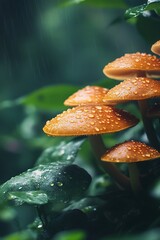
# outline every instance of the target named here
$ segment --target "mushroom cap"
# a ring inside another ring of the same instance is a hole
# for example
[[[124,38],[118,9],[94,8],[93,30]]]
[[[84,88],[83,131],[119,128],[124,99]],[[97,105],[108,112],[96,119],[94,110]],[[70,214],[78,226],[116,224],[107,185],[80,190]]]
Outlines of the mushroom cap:
[[[106,65],[103,70],[103,73],[107,76],[111,78],[119,80],[123,80],[130,77],[143,76],[145,76],[149,77],[156,78],[160,76],[160,59],[155,56],[149,54],[136,52],[138,53],[125,54],[125,55]]]
[[[104,99],[104,103],[106,101],[107,103],[112,102],[110,103],[115,103],[136,100],[140,100],[152,98],[160,96],[160,81],[147,78],[140,77],[136,77],[134,78],[128,79],[122,82],[111,89],[109,90]]]
[[[104,104],[103,100],[105,96],[108,91],[108,89],[102,87],[96,86],[86,86],[86,87],[79,90],[72,95],[67,99],[65,100],[64,105],[69,106],[87,105],[98,105],[96,104],[104,105],[105,103]]]
[[[138,119],[132,115],[125,111],[108,106],[78,106],[67,110],[53,118],[49,121],[47,121],[45,126],[44,126],[43,130],[47,135],[54,136],[69,136],[90,135],[94,135],[99,134],[116,132],[130,127],[135,125],[138,123]]]
[[[158,55],[160,55],[160,40],[156,42],[152,45],[151,50],[152,52]]]
[[[133,162],[137,162],[155,159],[160,157],[160,152],[159,152],[155,149],[141,142],[133,141],[133,140],[131,141],[127,141],[123,143],[117,145],[108,150],[102,157],[101,160],[109,162],[126,162],[128,163]]]

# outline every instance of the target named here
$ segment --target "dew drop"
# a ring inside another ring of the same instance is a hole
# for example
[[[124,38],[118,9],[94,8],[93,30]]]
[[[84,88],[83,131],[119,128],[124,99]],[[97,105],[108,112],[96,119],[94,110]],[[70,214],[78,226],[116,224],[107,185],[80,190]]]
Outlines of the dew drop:
[[[89,114],[90,119],[91,118],[94,118],[94,115],[93,114]]]
[[[36,227],[39,229],[43,227],[42,224],[40,224]]]
[[[63,183],[61,182],[57,182],[57,186],[62,187],[63,185]]]
[[[150,154],[146,154],[146,157],[150,157],[151,155]]]
[[[102,110],[102,107],[100,106],[96,106],[96,109],[101,110]]]

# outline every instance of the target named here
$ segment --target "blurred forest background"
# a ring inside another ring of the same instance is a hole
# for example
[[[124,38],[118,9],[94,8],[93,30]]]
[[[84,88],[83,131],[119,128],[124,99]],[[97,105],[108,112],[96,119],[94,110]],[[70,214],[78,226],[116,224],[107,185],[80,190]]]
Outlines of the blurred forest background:
[[[1,184],[16,175],[33,166],[35,162],[44,148],[52,145],[55,140],[47,138],[41,130],[46,120],[58,112],[58,105],[56,111],[46,111],[30,106],[17,105],[10,107],[5,107],[8,100],[14,103],[15,99],[22,97],[42,87],[63,84],[69,84],[79,88],[88,85],[103,85],[106,78],[102,72],[103,67],[109,62],[126,53],[137,52],[137,51],[150,53],[150,45],[160,38],[157,34],[160,29],[152,30],[153,25],[148,25],[147,19],[142,16],[136,21],[126,21],[124,18],[125,9],[147,2],[145,1],[126,0],[124,7],[106,7],[82,3],[69,6],[61,6],[62,0],[56,0],[49,1],[37,0],[27,1],[25,0],[0,0],[0,81],[1,85],[0,90],[0,129],[1,133],[0,142],[0,154],[1,158],[0,179]],[[2,236],[12,231],[15,229],[7,229],[6,225],[3,221],[0,229]],[[25,215],[24,226],[28,220],[29,216]],[[109,87],[109,82],[105,81],[105,87]],[[155,27],[159,24],[154,17]],[[23,214],[24,209],[22,208],[20,213]],[[57,93],[61,96],[63,92]],[[62,109],[61,102],[59,108]]]

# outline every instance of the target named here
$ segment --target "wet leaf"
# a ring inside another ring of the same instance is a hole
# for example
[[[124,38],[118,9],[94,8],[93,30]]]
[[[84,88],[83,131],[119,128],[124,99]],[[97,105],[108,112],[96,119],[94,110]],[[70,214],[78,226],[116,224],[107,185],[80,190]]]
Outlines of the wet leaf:
[[[146,10],[147,4],[143,4],[132,8],[127,9],[125,13],[125,17],[126,19],[139,16],[141,14]]]
[[[30,105],[35,107],[38,109],[42,109],[50,111],[61,111],[65,109],[66,108],[63,104],[63,103],[65,100],[67,98],[76,91],[78,90],[78,87],[70,85],[56,85],[52,86],[44,87],[33,92],[28,95],[23,97],[19,99],[19,103],[25,105]]]
[[[37,238],[36,234],[28,230],[24,231],[23,231],[15,233],[12,234],[3,238],[3,240],[36,240]]]
[[[125,13],[125,18],[128,19],[133,17],[137,17],[142,14],[144,14],[145,11],[149,11],[154,10],[155,12],[159,12],[160,8],[160,2],[159,0],[155,1],[157,0],[151,0],[146,3],[148,4],[144,4],[131,8],[127,9]],[[145,15],[148,16],[148,15],[149,14]]]
[[[85,139],[86,138],[77,138],[69,142],[62,141],[61,143],[58,143],[58,145],[48,148],[45,150],[44,151],[37,161],[36,165],[42,164],[46,164],[48,163],[60,161],[67,164],[72,163],[75,159],[79,150]]]
[[[46,202],[46,194],[50,201],[52,201],[55,205],[61,203],[62,206],[69,203],[72,200],[78,199],[80,196],[81,198],[89,186],[91,181],[90,175],[83,169],[74,164],[65,166],[67,165],[61,163],[57,164],[53,164],[40,165],[21,174],[12,178],[5,183],[0,187],[0,197],[1,201],[10,200],[10,194],[14,195],[13,192],[18,192],[21,194],[15,193],[17,198],[18,196],[18,200],[23,200],[19,203],[28,202],[28,204],[30,200],[33,205],[33,196],[30,197],[31,191],[41,191],[40,196],[37,192],[37,200],[35,200],[35,204],[42,204],[43,201]]]
[[[87,214],[91,214],[89,213],[94,212],[96,213],[100,208],[101,210],[104,205],[105,207],[106,201],[101,199],[97,197],[89,197],[91,198],[87,197],[89,198],[84,198],[76,202],[75,202],[65,209],[65,210],[78,209],[82,211]]]
[[[73,231],[65,232],[65,231],[56,235],[53,240],[85,240],[86,238],[86,233],[82,231],[78,230],[80,231],[76,230],[78,231]]]
[[[158,230],[154,230],[143,233],[137,234],[131,236],[131,235],[119,237],[119,236],[117,237],[113,237],[109,238],[107,237],[100,240],[159,240],[160,232],[160,230],[156,229]]]
[[[39,205],[46,204],[48,202],[48,198],[47,196],[44,192],[38,191],[29,191],[25,192],[25,191],[23,192],[10,192],[8,195],[8,199],[13,200],[19,205],[20,205],[24,203]]]
[[[121,8],[126,8],[127,6],[126,2],[123,0],[116,0],[112,1],[108,0],[97,0],[99,1],[95,0],[63,0],[60,5],[61,6],[68,6],[82,3],[88,5],[94,6],[95,7],[99,7],[114,8],[118,8],[123,9]]]

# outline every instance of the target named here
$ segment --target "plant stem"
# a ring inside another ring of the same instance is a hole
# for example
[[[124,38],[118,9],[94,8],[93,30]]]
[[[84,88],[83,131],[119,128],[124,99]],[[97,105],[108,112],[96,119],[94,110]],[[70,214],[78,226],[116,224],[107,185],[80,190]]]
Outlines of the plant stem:
[[[152,119],[147,117],[146,114],[148,108],[148,104],[147,100],[140,100],[142,101],[138,101],[139,107],[141,112],[144,128],[150,144],[151,146],[158,150],[160,150],[160,146],[155,130],[153,125],[153,121]]]
[[[130,182],[128,177],[126,176],[112,163],[100,161],[101,166],[105,171],[106,172],[113,178],[118,185],[119,186],[123,189],[129,189],[130,187]],[[98,164],[102,156],[106,151],[106,146],[105,146],[103,141],[101,135],[93,135],[89,136],[90,143],[97,159],[98,160]]]
[[[149,141],[150,145],[158,150],[160,150],[160,144],[159,142],[154,128],[152,119],[150,119],[147,117],[148,103],[147,99],[145,100],[139,100],[138,102],[141,114],[144,127],[147,137]],[[145,72],[140,72],[142,73],[137,74],[137,77],[145,77],[143,78],[147,77]]]
[[[42,223],[43,226],[43,230],[44,228],[45,230],[48,223],[46,216],[44,212],[44,207],[42,206],[38,206],[36,207],[38,215]]]
[[[131,187],[135,195],[137,195],[141,190],[142,192],[142,187],[139,177],[139,171],[136,163],[128,163],[128,167],[130,179]]]

